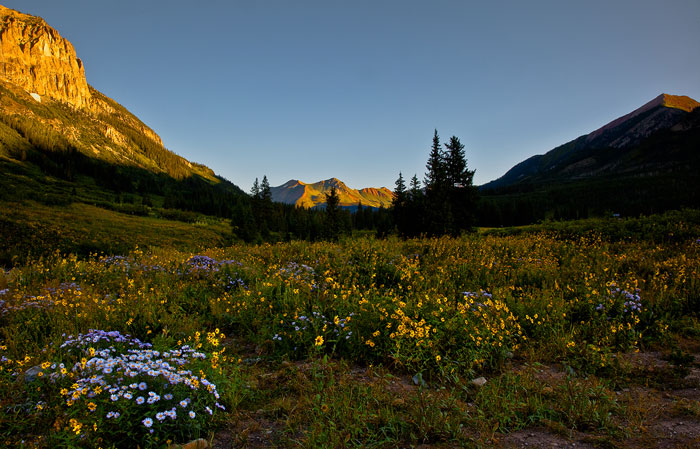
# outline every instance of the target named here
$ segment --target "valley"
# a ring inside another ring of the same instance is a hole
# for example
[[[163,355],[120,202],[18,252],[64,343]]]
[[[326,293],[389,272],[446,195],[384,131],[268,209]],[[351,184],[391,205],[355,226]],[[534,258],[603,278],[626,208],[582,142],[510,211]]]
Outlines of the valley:
[[[264,172],[247,191],[212,168],[167,150],[157,132],[117,102],[90,86],[74,46],[43,19],[0,6],[0,446],[37,448],[396,448],[685,448],[700,447],[700,103],[686,96],[663,94],[594,131],[518,163],[499,178],[480,186],[473,185],[475,168],[467,165],[468,149],[456,135],[442,141],[435,128],[431,146],[425,145],[426,173],[397,174],[395,186],[351,188],[331,172],[306,183],[290,172],[288,183],[271,187]],[[247,147],[229,156],[244,166]]]

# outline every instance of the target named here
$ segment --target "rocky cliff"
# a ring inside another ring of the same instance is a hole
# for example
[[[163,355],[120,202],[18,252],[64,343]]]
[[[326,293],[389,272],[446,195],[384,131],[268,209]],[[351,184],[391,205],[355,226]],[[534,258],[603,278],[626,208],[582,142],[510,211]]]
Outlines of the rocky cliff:
[[[43,96],[64,102],[76,108],[89,108],[91,104],[91,94],[85,76],[83,64],[77,56],[73,45],[62,37],[41,18],[23,14],[0,5],[0,76],[30,92],[38,95],[38,102]]]
[[[17,145],[42,145],[47,148],[58,149],[70,146],[90,157],[117,164],[133,166],[179,178],[198,175],[216,183],[218,179],[209,168],[188,161],[164,148],[161,138],[125,108],[87,84],[83,65],[72,45],[42,19],[13,10],[0,5],[0,121],[13,130],[5,132],[11,136],[0,140],[0,156],[12,157],[17,154]]]

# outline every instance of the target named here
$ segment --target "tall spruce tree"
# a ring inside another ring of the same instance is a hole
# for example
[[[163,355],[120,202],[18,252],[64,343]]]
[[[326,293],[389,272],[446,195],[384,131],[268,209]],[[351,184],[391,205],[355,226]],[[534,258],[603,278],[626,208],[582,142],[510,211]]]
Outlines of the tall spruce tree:
[[[466,158],[464,150],[464,146],[456,136],[452,136],[447,144],[445,144],[446,152],[445,154],[446,160],[447,179],[451,188],[460,187],[466,184],[468,175],[466,168]]]
[[[415,237],[426,232],[426,212],[423,192],[421,188],[421,183],[416,174],[414,174],[410,181],[409,188],[407,192],[407,198],[405,204],[402,225],[399,230],[404,237]]]
[[[393,191],[392,206],[392,212],[395,225],[401,234],[405,234],[406,209],[407,205],[408,197],[404,180],[401,171],[395,185],[395,190]]]
[[[273,206],[271,198],[271,190],[269,182],[265,174],[260,185],[258,197],[254,205],[256,208],[256,215],[261,234],[264,238],[268,238],[271,230],[276,230],[280,227],[278,223],[273,223]]]
[[[255,199],[259,199],[260,197],[260,187],[259,182],[257,177],[256,177],[253,185],[250,192],[251,197]]]
[[[393,192],[392,205],[393,207],[402,206],[404,205],[407,199],[407,194],[405,182],[403,178],[401,171],[399,177],[395,183],[396,187]]]
[[[426,233],[429,235],[441,235],[449,232],[452,226],[452,214],[450,209],[449,196],[449,184],[447,172],[447,167],[445,154],[441,149],[438,133],[435,128],[430,154],[426,166],[427,170],[424,181],[425,187],[425,200],[423,209],[424,213],[423,216],[424,222],[422,226],[421,233]]]
[[[340,200],[335,186],[332,186],[326,195],[326,207],[325,205],[326,219],[326,237],[331,240],[337,240],[341,233],[341,219],[339,207],[339,202]]]
[[[267,175],[264,175],[260,186],[260,196],[263,201],[271,201],[271,188],[268,180],[266,176]]]
[[[446,173],[444,155],[442,150],[437,130],[436,128],[434,131],[433,141],[429,158],[426,165],[427,170],[424,181],[426,191],[428,191],[442,188],[446,179]]]
[[[422,195],[421,184],[417,176],[417,174],[413,174],[415,175],[411,178],[410,185],[410,189],[409,191],[411,199],[414,200],[418,199]]]
[[[446,150],[446,163],[449,188],[448,200],[453,219],[450,228],[448,231],[453,234],[458,234],[464,230],[470,230],[474,223],[477,200],[478,190],[473,184],[474,170],[468,170],[464,146],[456,136],[452,136],[449,142],[445,146]]]

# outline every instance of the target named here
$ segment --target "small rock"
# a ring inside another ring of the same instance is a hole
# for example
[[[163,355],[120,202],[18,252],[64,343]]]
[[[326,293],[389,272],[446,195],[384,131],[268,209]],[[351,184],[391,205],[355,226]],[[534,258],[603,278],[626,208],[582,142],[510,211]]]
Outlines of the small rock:
[[[247,358],[242,360],[242,363],[248,365],[252,365],[260,362],[263,359],[260,357],[253,357],[251,358]]]
[[[427,386],[426,385],[426,383],[424,380],[422,376],[422,373],[418,373],[412,377],[412,379],[415,385],[419,385],[423,387]]]
[[[25,381],[25,382],[30,383],[35,381],[39,377],[39,373],[43,371],[41,367],[42,366],[37,365],[32,367],[26,371],[24,375]]]
[[[514,353],[510,351],[508,351],[507,353],[506,351],[505,357],[509,359],[512,359],[514,357]]]
[[[205,449],[209,447],[207,440],[200,438],[199,439],[191,441],[181,446],[182,449]]]
[[[481,377],[479,377],[472,380],[471,381],[472,384],[478,387],[482,387],[487,381],[483,376]]]

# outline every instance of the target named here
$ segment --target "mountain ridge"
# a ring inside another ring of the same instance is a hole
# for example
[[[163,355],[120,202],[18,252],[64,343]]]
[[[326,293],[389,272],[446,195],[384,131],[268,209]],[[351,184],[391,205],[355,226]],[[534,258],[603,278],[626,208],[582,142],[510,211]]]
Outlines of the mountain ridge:
[[[331,178],[313,183],[306,183],[300,180],[292,179],[279,186],[271,187],[272,201],[308,208],[319,207],[325,205],[325,196],[332,187],[336,188],[340,201],[339,205],[345,207],[353,207],[361,203],[364,207],[383,208],[389,208],[394,195],[387,187],[374,188],[370,187],[359,189],[352,189],[336,178]]]
[[[480,190],[496,189],[514,186],[526,183],[549,182],[588,178],[605,174],[628,173],[649,168],[651,159],[659,163],[659,156],[649,151],[639,152],[634,148],[640,148],[660,133],[686,131],[696,126],[692,123],[683,125],[687,119],[699,110],[700,103],[689,97],[663,93],[633,111],[614,120],[588,134],[579,137],[542,154],[532,156],[517,164],[510,169],[501,177],[480,186]],[[684,160],[674,161],[670,157],[665,165],[667,169],[676,162],[683,164]],[[656,145],[655,152],[662,151],[663,145]]]

